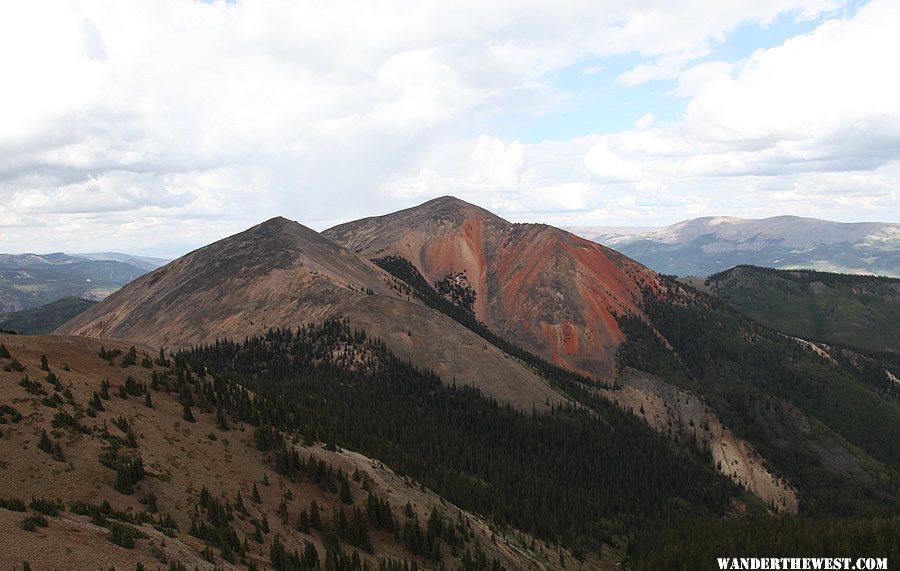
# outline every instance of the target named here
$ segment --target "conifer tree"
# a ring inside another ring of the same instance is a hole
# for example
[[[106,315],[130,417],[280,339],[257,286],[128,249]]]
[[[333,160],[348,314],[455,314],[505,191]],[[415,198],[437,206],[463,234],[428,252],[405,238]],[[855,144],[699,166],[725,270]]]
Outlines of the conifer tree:
[[[301,509],[298,519],[297,526],[297,530],[303,533],[310,534],[310,524],[309,517],[308,513],[306,509]]]
[[[349,505],[353,503],[353,500],[347,479],[345,477],[341,479],[340,496],[341,501],[345,504]]]
[[[288,522],[288,508],[286,500],[283,497],[278,509],[278,514],[282,519],[284,525],[287,526]]]
[[[156,365],[162,367],[168,366],[167,365],[167,363],[165,355],[163,348],[159,348],[159,355],[156,361]]]
[[[318,552],[314,544],[310,541],[306,541],[303,553],[303,560],[302,562],[305,568],[310,569],[318,569],[319,565],[319,561]]]
[[[122,462],[120,462],[117,467],[117,477],[115,487],[116,490],[125,495],[129,495],[133,494],[133,484],[131,472],[126,464]]]
[[[217,406],[217,424],[218,428],[224,431],[229,430],[228,424],[225,415],[224,409],[221,403]]]
[[[58,439],[54,444],[51,454],[52,458],[56,460],[61,462],[65,460],[61,445]]]
[[[252,495],[252,501],[255,503],[261,503],[261,499],[256,483],[253,484]]]
[[[183,406],[183,414],[182,416],[185,421],[193,423],[196,422],[190,406],[186,401]]]
[[[317,502],[313,499],[310,506],[309,518],[310,522],[310,526],[314,529],[321,530],[321,519]]]
[[[52,453],[53,447],[52,443],[49,438],[46,430],[43,430],[40,438],[38,444],[38,448],[43,451],[47,453]]]

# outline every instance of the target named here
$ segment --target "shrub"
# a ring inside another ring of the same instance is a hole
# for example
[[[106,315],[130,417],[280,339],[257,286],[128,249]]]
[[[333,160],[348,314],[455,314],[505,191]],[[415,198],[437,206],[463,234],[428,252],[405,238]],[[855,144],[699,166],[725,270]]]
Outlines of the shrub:
[[[25,367],[16,359],[12,357],[11,363],[6,367],[8,367],[7,371],[11,371],[20,372],[24,371]]]
[[[115,544],[129,549],[134,547],[135,539],[138,535],[137,530],[131,526],[114,522],[111,522],[110,527],[110,533],[108,537],[109,541]]]
[[[0,507],[11,511],[24,512],[26,508],[24,502],[17,498],[4,498],[0,497]]]
[[[33,496],[29,507],[40,513],[51,516],[57,516],[60,510],[64,510],[64,506],[60,500],[49,500],[42,498],[38,498]]]
[[[31,514],[25,518],[22,522],[21,526],[24,530],[29,531],[34,531],[38,527],[47,527],[48,523],[47,519],[43,516],[38,514]]]

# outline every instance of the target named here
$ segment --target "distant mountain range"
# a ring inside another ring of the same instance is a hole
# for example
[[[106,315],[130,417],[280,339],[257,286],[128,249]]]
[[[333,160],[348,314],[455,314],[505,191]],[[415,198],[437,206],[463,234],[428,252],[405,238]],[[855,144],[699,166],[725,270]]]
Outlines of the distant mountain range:
[[[606,227],[571,227],[569,231],[613,248],[659,272],[683,276],[707,276],[743,264],[786,269],[802,268],[833,272],[900,277],[900,224],[875,222],[845,223],[791,216],[779,216],[765,219],[750,219],[727,217],[707,217],[692,219],[664,228],[633,229]]]
[[[29,253],[23,254],[0,254],[0,314],[38,307],[66,297],[76,297],[98,301],[138,277],[164,264],[167,260],[117,253],[92,253],[72,255],[58,252],[42,255]]]
[[[168,263],[171,259],[144,256],[115,252],[98,252],[94,253],[76,253],[71,255],[74,257],[98,261],[116,261],[121,262],[138,267],[147,271],[152,271]]]

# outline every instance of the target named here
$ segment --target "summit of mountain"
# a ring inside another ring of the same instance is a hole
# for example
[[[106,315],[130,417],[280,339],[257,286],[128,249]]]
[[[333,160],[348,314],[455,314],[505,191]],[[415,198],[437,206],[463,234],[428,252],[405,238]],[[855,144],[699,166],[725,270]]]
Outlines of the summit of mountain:
[[[644,287],[656,288],[659,283],[654,272],[610,249],[557,228],[541,224],[514,224],[480,207],[450,196],[431,200],[413,208],[342,224],[324,231],[323,235],[373,261],[399,257],[409,261],[429,284],[456,301],[498,335],[561,366],[589,376],[609,377],[615,373],[615,352],[623,337],[614,316],[618,313],[639,313],[639,303]]]

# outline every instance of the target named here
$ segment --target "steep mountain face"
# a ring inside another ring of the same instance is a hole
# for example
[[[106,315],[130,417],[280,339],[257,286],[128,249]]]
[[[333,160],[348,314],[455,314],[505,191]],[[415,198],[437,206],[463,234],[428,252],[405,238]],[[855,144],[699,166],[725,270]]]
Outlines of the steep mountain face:
[[[827,271],[900,277],[900,224],[872,222],[846,223],[792,216],[779,216],[765,219],[749,219],[729,217],[706,217],[689,220],[661,229],[638,233],[610,232],[601,228],[579,228],[571,230],[582,236],[610,246],[660,272],[669,274],[706,276],[742,264],[779,268],[806,268]]]
[[[705,280],[694,278],[687,280],[691,285],[709,292],[728,304],[760,322],[779,331],[809,339],[850,345],[866,349],[900,352],[900,279],[870,276],[859,276],[802,270],[776,270],[751,266],[740,266],[715,274]]]
[[[536,224],[513,224],[481,208],[450,197],[442,197],[407,210],[339,225],[323,232],[326,237],[371,260],[400,256],[412,263],[425,279],[496,333],[518,345],[560,365],[591,376],[612,376],[615,371],[615,352],[623,336],[612,314],[637,311],[642,287],[658,288],[656,274],[614,251],[553,227]]]
[[[549,385],[468,330],[443,315],[391,290],[392,277],[376,266],[301,224],[277,217],[241,233],[195,251],[135,281],[58,329],[57,333],[126,340],[154,347],[179,348],[227,338],[236,340],[277,327],[293,327],[339,315],[351,318],[352,325],[384,340],[398,355],[435,370],[444,380],[476,385],[490,395],[526,408],[564,401]]]

